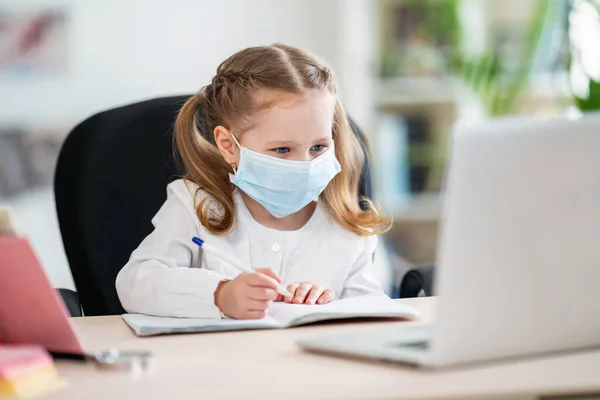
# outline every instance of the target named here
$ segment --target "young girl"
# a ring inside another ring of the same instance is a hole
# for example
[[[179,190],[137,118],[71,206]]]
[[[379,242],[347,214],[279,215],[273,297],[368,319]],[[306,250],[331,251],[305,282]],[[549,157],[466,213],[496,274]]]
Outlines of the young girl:
[[[264,317],[272,301],[285,301],[289,303],[323,304],[333,300],[371,293],[384,293],[372,273],[372,258],[377,242],[375,235],[386,230],[388,223],[369,201],[369,211],[360,210],[357,189],[364,159],[361,146],[348,124],[342,107],[335,97],[335,87],[330,70],[301,50],[280,44],[249,48],[232,55],[220,65],[212,82],[183,105],[175,123],[175,144],[185,169],[184,179],[172,182],[168,187],[168,198],[152,221],[155,229],[140,245],[117,276],[116,287],[122,305],[128,312],[180,317],[253,319]],[[196,236],[254,268],[257,273],[243,273],[215,255],[201,250],[191,239]],[[282,298],[275,289],[282,281],[293,297]]]

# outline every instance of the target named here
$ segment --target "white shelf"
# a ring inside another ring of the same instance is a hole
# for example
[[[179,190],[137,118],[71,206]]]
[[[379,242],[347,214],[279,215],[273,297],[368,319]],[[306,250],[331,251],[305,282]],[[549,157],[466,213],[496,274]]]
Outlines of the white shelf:
[[[399,77],[397,78],[389,78],[378,81],[376,89],[376,103],[379,108],[385,107],[408,106],[447,103],[455,103],[460,98],[461,90],[461,86],[454,77]]]
[[[453,104],[458,103],[473,95],[460,79],[450,76],[443,77],[409,77],[387,78],[379,80],[376,85],[376,103],[379,108],[412,107],[425,106],[435,104]],[[522,90],[522,98],[529,101],[561,101],[572,98],[567,73],[552,74],[548,73],[540,73],[531,76],[528,86]]]

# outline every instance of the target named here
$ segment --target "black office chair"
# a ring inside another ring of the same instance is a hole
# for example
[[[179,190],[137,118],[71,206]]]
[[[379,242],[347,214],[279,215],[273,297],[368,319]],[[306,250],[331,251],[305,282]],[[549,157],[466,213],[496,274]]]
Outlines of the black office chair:
[[[408,271],[404,276],[400,284],[399,291],[399,298],[425,297],[434,295],[434,280],[435,264],[424,264]]]
[[[77,291],[59,290],[72,316],[81,315],[81,306],[87,316],[120,314],[124,312],[115,289],[115,276],[129,259],[131,253],[152,230],[151,219],[166,199],[166,185],[182,175],[173,157],[172,140],[172,128],[178,110],[189,96],[176,96],[156,99],[133,104],[99,113],[89,118],[74,128],[67,138],[60,152],[54,182],[57,213],[64,245]],[[359,195],[372,198],[369,155],[362,132],[354,122],[350,121],[351,127],[360,139],[367,157],[359,186]]]

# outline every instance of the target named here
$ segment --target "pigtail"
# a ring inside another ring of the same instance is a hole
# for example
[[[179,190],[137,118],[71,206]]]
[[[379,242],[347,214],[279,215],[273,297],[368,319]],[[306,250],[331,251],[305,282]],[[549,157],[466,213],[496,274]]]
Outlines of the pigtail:
[[[229,180],[230,168],[214,144],[214,140],[206,123],[209,104],[203,92],[200,92],[187,100],[180,110],[175,123],[174,146],[186,172],[183,178],[197,184],[199,188],[210,195],[202,198],[197,202],[196,211],[197,217],[204,227],[214,234],[225,234],[230,230],[233,224],[234,203],[232,193],[232,185]],[[212,204],[215,201],[220,215],[215,214],[215,208]]]

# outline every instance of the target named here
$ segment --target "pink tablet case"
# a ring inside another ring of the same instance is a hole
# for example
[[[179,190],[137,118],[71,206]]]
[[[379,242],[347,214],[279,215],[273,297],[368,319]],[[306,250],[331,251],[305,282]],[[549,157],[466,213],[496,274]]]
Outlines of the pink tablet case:
[[[51,285],[34,252],[28,240],[22,237],[6,236],[0,236],[0,343],[15,344],[36,344],[41,345],[50,351],[83,354],[83,349],[68,318],[68,313],[60,295]]]

